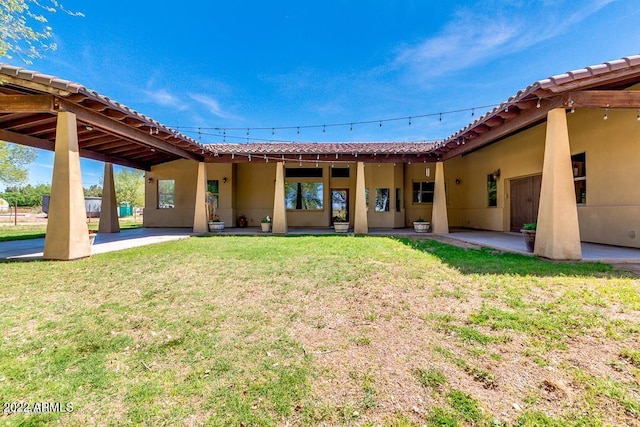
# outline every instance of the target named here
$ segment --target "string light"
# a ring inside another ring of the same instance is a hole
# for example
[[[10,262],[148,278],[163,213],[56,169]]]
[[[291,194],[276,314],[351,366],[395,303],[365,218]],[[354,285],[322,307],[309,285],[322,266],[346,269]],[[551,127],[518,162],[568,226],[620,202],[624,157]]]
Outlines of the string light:
[[[402,121],[407,120],[413,123],[413,119],[433,117],[437,116],[442,122],[442,116],[448,114],[453,114],[470,111],[474,114],[476,109],[487,109],[499,106],[501,104],[489,104],[487,105],[477,106],[471,107],[425,114],[400,117],[369,120],[354,122],[336,123],[317,125],[308,125],[259,127],[239,128],[229,127],[225,128],[217,127],[201,127],[197,129],[212,130],[216,130],[220,131],[224,129],[228,131],[240,131],[245,130],[248,137],[250,131],[270,130],[274,131],[276,130],[301,129],[322,128],[324,133],[327,127],[344,127],[349,126],[351,132],[354,125],[360,125],[378,123],[380,125],[385,122]],[[182,128],[189,129],[195,129],[195,127],[182,126]],[[178,126],[171,126],[174,128],[178,128]]]
[[[536,106],[536,108],[540,108],[541,106],[541,98],[538,98]]]
[[[605,108],[605,111],[603,119],[606,120],[608,120],[608,108]]]

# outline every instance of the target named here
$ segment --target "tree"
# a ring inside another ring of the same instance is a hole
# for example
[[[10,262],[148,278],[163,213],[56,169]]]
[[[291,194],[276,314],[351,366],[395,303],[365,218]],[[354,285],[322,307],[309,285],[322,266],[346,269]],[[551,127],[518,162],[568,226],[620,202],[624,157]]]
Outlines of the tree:
[[[125,202],[129,203],[134,207],[144,206],[144,172],[140,170],[124,168],[114,173],[114,182],[116,194],[116,198],[120,203]]]
[[[0,198],[4,198],[13,206],[17,201],[17,205],[21,207],[30,207],[41,206],[42,202],[42,196],[45,194],[50,194],[51,190],[51,186],[48,184],[40,184],[35,186],[29,185],[23,187],[15,186],[17,185],[7,187],[4,193],[0,193]]]
[[[28,176],[28,172],[27,165],[33,162],[36,157],[36,152],[34,148],[18,145],[0,141],[0,181],[9,184],[17,184],[24,183]]]
[[[26,63],[30,63],[33,58],[42,58],[42,52],[47,50],[54,51],[58,46],[51,40],[53,36],[52,29],[49,25],[44,13],[54,13],[60,11],[72,16],[85,16],[81,13],[68,11],[56,0],[0,0],[0,56],[11,58],[12,53],[16,54]],[[32,10],[31,6],[35,6]]]
[[[89,188],[83,188],[85,197],[102,197],[103,190],[101,185],[96,184],[92,184]]]

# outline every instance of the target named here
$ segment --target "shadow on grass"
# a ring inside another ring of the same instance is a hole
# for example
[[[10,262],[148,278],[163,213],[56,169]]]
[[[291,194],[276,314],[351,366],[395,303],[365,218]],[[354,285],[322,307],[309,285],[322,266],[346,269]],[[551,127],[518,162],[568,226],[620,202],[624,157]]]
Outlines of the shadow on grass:
[[[636,277],[633,273],[614,269],[610,264],[599,262],[581,262],[553,261],[531,256],[500,251],[496,249],[484,247],[480,249],[473,249],[463,248],[430,239],[424,239],[394,237],[394,239],[416,250],[429,253],[437,257],[443,262],[465,274],[505,274],[525,276],[571,276],[594,277]]]

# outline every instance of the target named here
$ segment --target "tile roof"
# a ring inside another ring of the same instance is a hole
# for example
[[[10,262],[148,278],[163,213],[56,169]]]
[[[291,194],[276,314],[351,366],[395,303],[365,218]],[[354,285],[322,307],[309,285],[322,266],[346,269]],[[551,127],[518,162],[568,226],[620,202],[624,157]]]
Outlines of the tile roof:
[[[259,143],[237,144],[212,144],[205,146],[208,151],[215,154],[332,154],[421,154],[428,153],[434,144],[430,143],[384,142],[351,142],[337,143]]]

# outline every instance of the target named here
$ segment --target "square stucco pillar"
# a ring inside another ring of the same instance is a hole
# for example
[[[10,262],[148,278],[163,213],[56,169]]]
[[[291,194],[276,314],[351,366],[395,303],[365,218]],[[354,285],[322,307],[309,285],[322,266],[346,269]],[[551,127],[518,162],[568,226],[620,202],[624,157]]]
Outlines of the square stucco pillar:
[[[434,193],[434,198],[432,212],[432,229],[433,233],[445,234],[450,232],[449,231],[447,209],[447,205],[445,189],[444,174],[443,162],[436,162]]]
[[[566,113],[564,107],[549,111],[547,119],[545,146],[540,199],[537,221],[537,229],[534,253],[539,256],[556,260],[578,260],[582,258],[579,228],[573,176]]]
[[[196,194],[194,210],[193,231],[195,233],[204,233],[208,231],[208,222],[206,204],[207,178],[206,170],[204,162],[199,162],[197,168]]]
[[[98,231],[101,233],[116,233],[120,231],[117,210],[117,203],[114,184],[113,167],[112,163],[106,162],[104,166],[103,185],[103,192],[101,204],[101,210],[100,214],[99,227]]]
[[[274,199],[274,205],[272,229],[272,234],[286,234],[288,230],[287,225],[285,197],[284,166],[284,162],[277,162],[276,169],[276,177]]]
[[[55,260],[71,260],[91,256],[91,250],[89,242],[85,203],[81,175],[76,117],[73,113],[59,111],[57,121],[54,164],[48,219],[44,249],[44,258]]]
[[[357,162],[356,173],[356,194],[355,207],[354,230],[354,234],[368,234],[368,223],[366,203],[366,194],[365,190],[366,186],[365,181],[364,166],[364,162]]]

